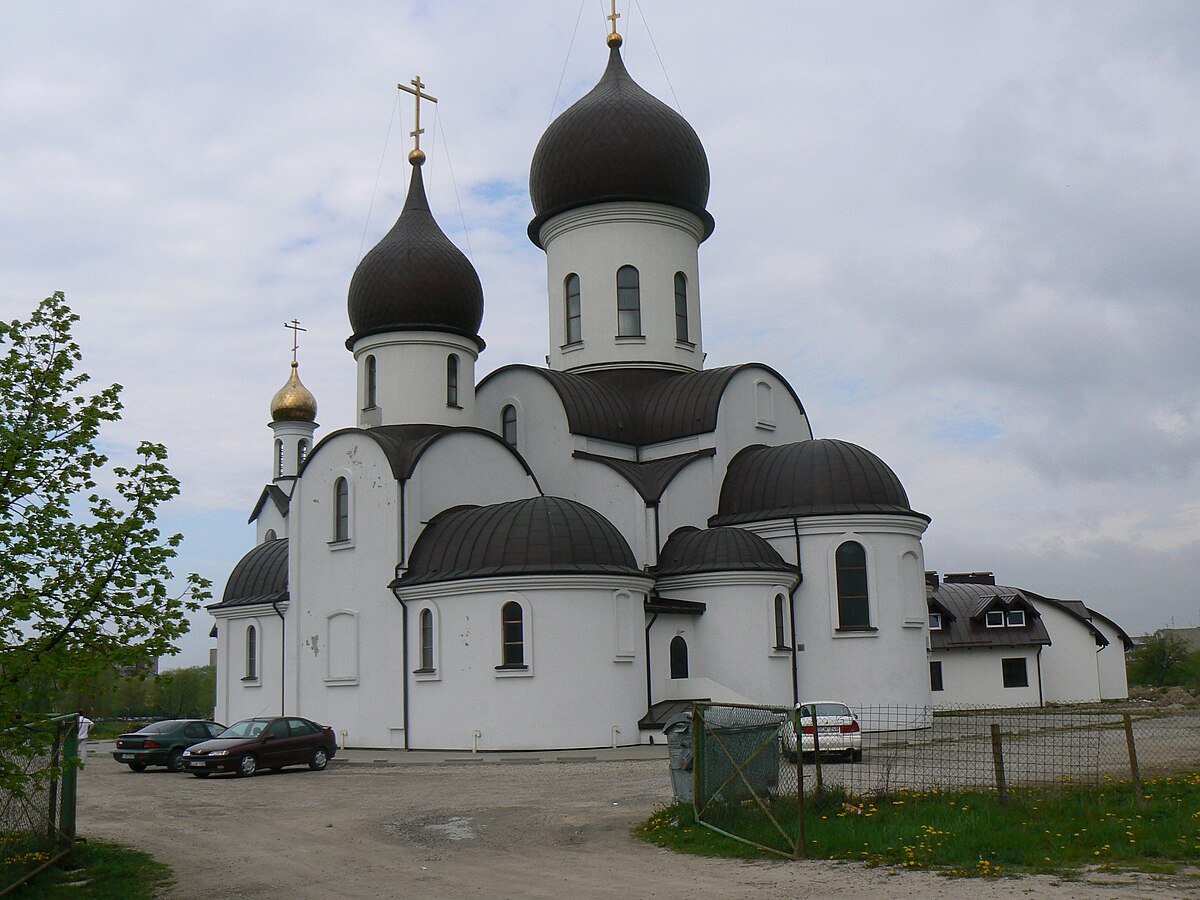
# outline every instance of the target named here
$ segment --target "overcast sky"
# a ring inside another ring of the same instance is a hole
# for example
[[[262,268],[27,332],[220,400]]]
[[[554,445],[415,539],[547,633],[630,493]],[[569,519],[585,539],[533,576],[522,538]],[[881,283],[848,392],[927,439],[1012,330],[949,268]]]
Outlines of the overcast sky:
[[[889,463],[931,525],[924,539],[927,567],[943,571],[994,571],[999,581],[1059,598],[1080,598],[1135,634],[1170,624],[1196,625],[1200,616],[1200,140],[1200,3],[835,3],[620,0],[626,62],[632,77],[691,121],[709,153],[716,232],[700,249],[703,331],[710,367],[756,359],[777,368],[799,392],[816,435],[862,443]],[[542,361],[548,343],[544,257],[528,240],[528,161],[550,118],[586,92],[603,72],[606,2],[128,3],[13,2],[0,8],[0,316],[25,317],[41,297],[60,289],[83,319],[78,334],[94,384],[124,384],[125,418],[104,432],[105,449],[126,462],[141,438],[165,442],[184,492],[165,518],[186,537],[179,567],[211,577],[218,599],[230,569],[254,541],[246,519],[271,469],[270,398],[288,377],[293,316],[303,323],[300,376],[319,400],[319,436],[353,424],[354,364],[347,350],[346,290],[358,260],[390,227],[403,203],[413,107],[394,87],[419,73],[440,103],[424,120],[428,194],[442,228],[472,257],[486,292],[480,377],[505,363]],[[211,617],[200,613],[174,664],[205,663]]]

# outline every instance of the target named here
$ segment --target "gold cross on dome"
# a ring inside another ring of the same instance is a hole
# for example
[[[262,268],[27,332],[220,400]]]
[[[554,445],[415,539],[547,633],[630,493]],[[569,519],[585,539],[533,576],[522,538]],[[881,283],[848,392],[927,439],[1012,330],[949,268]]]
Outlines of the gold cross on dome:
[[[412,88],[402,83],[397,83],[397,88],[414,95],[414,103],[415,109],[414,120],[415,128],[410,134],[415,140],[414,148],[409,157],[414,164],[419,165],[423,162],[425,157],[420,148],[420,135],[425,132],[420,126],[420,101],[424,99],[437,104],[437,98],[422,92],[426,86],[417,74],[411,81]]]
[[[620,18],[620,14],[617,12],[616,5],[616,0],[611,0],[611,14],[605,17],[607,19],[611,21],[611,27],[610,34],[617,34],[616,19]]]
[[[285,322],[284,327],[293,331],[293,364],[296,364],[297,360],[298,338],[298,333],[302,331],[306,332],[308,330],[300,326],[298,320],[294,319],[289,322]]]

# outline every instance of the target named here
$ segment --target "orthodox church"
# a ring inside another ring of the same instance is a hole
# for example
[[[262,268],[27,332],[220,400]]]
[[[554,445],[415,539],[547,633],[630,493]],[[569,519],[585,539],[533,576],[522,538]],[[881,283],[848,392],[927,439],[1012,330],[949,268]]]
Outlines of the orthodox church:
[[[418,142],[404,208],[392,229],[362,260],[349,283],[349,349],[357,370],[357,425],[315,440],[317,404],[296,370],[272,401],[273,476],[252,510],[258,544],[237,564],[217,605],[219,720],[285,712],[332,724],[343,746],[495,750],[605,747],[649,742],[671,711],[694,699],[788,705],[815,698],[919,707],[931,704],[928,613],[921,539],[930,519],[912,508],[900,480],[878,455],[846,441],[814,437],[798,393],[777,371],[760,362],[705,369],[698,250],[713,231],[706,152],[688,121],[637,85],[626,70],[614,30],[606,69],[596,86],[549,125],[531,160],[529,239],[546,254],[549,343],[546,365],[507,365],[477,380],[485,296],[473,266],[438,227],[426,198]]]

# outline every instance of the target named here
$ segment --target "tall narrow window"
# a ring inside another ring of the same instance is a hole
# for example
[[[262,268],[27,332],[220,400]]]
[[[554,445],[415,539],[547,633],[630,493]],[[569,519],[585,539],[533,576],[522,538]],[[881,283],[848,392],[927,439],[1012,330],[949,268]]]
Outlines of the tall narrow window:
[[[340,542],[349,541],[349,492],[347,478],[340,477],[335,481],[334,492],[335,497],[334,534],[334,542]]]
[[[565,305],[565,340],[567,344],[576,343],[582,341],[581,320],[580,279],[577,274],[572,273],[567,276],[564,283]]]
[[[777,594],[774,599],[774,648],[778,650],[789,649],[788,643],[786,639],[786,625],[785,598],[783,594]]]
[[[674,277],[676,340],[684,342],[689,342],[687,291],[687,279],[685,273],[677,272]]]
[[[255,680],[259,677],[257,671],[258,651],[257,630],[254,625],[249,625],[246,630],[246,653],[245,680]]]
[[[374,408],[377,404],[377,361],[375,356],[369,354],[365,361],[364,394],[364,409]]]
[[[515,406],[509,404],[504,407],[502,411],[502,436],[504,441],[511,447],[516,448],[518,444],[517,431],[517,415]]]
[[[450,354],[447,358],[447,397],[446,402],[448,406],[454,407],[458,407],[459,391],[458,392],[459,369],[459,357],[455,354]]]
[[[433,615],[431,610],[427,608],[420,612],[420,672],[434,672],[434,636]]]
[[[671,641],[669,646],[670,668],[670,678],[675,679],[684,679],[689,677],[688,650],[686,642],[682,636],[676,635]]]
[[[839,630],[865,630],[870,628],[870,622],[865,548],[858,542],[848,541],[839,546],[835,555],[838,602]]]
[[[929,661],[931,691],[944,691],[943,682],[942,661]]]
[[[282,440],[275,440],[275,453],[276,459],[275,470],[276,468],[275,477],[282,477],[284,460],[284,452]]]
[[[309,447],[308,441],[303,439],[298,442],[297,449],[297,467],[298,469],[303,466],[307,458]]]
[[[523,612],[521,605],[514,601],[509,601],[502,606],[501,615],[502,661],[501,668],[524,668],[524,635]]]
[[[639,272],[635,267],[626,265],[618,269],[616,280],[617,286],[618,336],[641,336]]]

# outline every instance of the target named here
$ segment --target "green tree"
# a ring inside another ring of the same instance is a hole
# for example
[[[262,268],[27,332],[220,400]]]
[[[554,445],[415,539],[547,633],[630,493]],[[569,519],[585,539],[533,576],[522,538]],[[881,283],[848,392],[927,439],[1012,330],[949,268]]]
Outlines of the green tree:
[[[1175,635],[1161,631],[1145,638],[1131,654],[1129,674],[1131,683],[1153,686],[1170,686],[1182,684],[1188,674],[1190,649],[1186,641]]]
[[[98,681],[106,681],[114,666],[131,665],[174,652],[173,641],[188,631],[187,612],[209,597],[209,581],[190,573],[181,593],[168,590],[181,535],[163,535],[155,525],[159,508],[179,493],[179,483],[168,471],[164,446],[143,441],[131,466],[112,466],[96,446],[102,424],[120,419],[120,385],[113,384],[89,396],[83,390],[89,376],[74,370],[83,357],[70,331],[78,319],[59,292],[39,303],[28,321],[0,322],[0,785],[19,788],[20,768],[9,757],[30,751],[25,726],[44,715],[37,699],[84,692]]]

